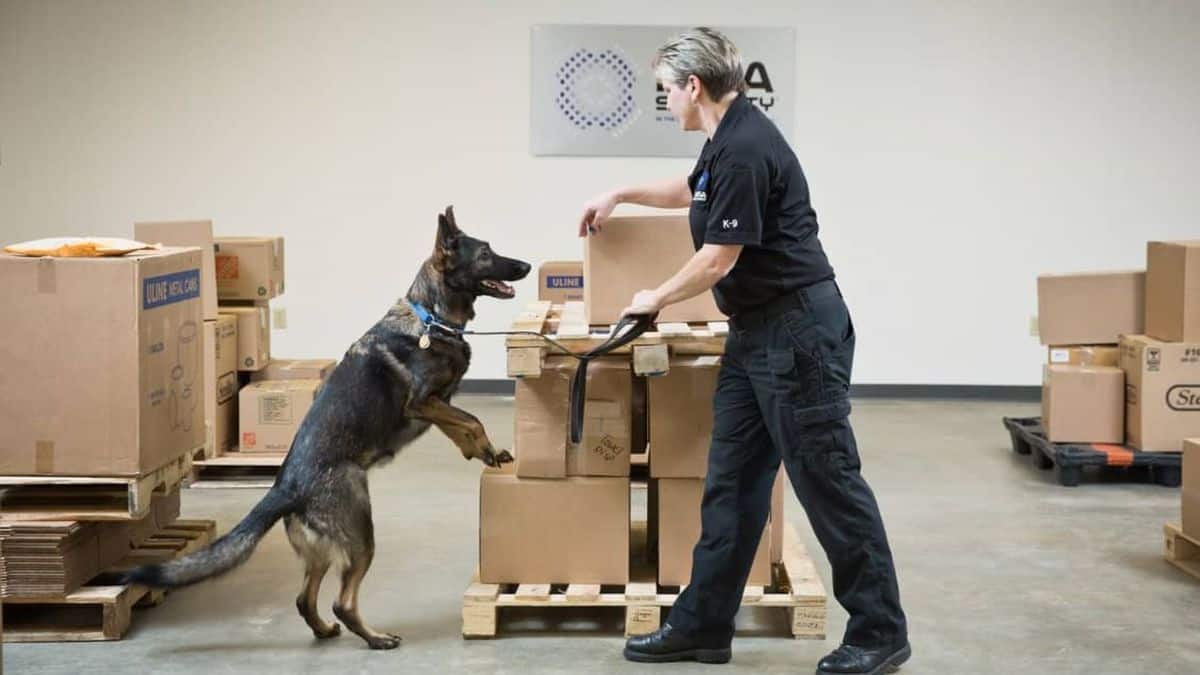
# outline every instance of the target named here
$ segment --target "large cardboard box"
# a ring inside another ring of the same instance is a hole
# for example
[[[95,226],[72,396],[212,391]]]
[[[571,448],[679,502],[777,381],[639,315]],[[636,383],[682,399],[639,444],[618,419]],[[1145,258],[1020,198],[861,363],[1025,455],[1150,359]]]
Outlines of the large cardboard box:
[[[301,379],[311,379],[326,380],[338,362],[332,359],[281,359],[271,358],[266,367],[251,374],[251,381]]]
[[[238,371],[257,371],[265,368],[270,361],[270,308],[264,305],[220,305],[219,314],[234,316],[238,322],[237,332],[238,338]]]
[[[542,264],[539,269],[538,301],[550,301],[555,304],[584,300],[583,291],[584,287],[583,266],[582,261],[550,261]]]
[[[1200,540],[1200,438],[1194,438],[1184,441],[1183,446],[1181,495],[1182,493],[1182,529],[1185,534],[1194,539]]]
[[[1149,242],[1147,249],[1146,304],[1145,333],[1150,337],[1169,342],[1200,342],[1200,240],[1171,242]]]
[[[1126,444],[1142,450],[1180,452],[1184,438],[1200,437],[1200,342],[1178,343],[1162,342],[1146,336],[1126,336],[1122,338],[1122,365],[1126,378]]]
[[[515,390],[515,435],[516,475],[521,477],[560,478],[568,476],[629,476],[632,439],[632,408],[633,378],[628,358],[597,359],[588,365],[583,434],[580,444],[570,444],[568,423],[570,383],[579,363],[568,356],[546,358],[540,377],[517,380]]]
[[[621,313],[638,290],[656,288],[681,269],[695,253],[687,216],[610,217],[599,234],[588,236],[585,241],[584,277],[586,281],[584,288],[585,311],[589,324],[610,324],[618,321]],[[687,322],[720,321],[726,318],[718,309],[711,292],[706,292],[666,308],[659,315],[658,322]]]
[[[623,584],[629,582],[630,506],[630,480],[624,477],[574,477],[557,480],[519,478],[508,467],[484,470],[480,483],[479,576],[482,583],[540,583]]]
[[[701,535],[701,519],[700,514],[704,485],[704,479],[661,479],[654,481],[657,485],[657,513],[659,520],[657,530],[658,584],[674,586],[689,584],[693,557],[693,550]],[[771,580],[771,547],[770,524],[764,530],[753,563],[747,585],[756,586],[768,585]]]
[[[1120,349],[1118,344],[1111,345],[1069,346],[1052,346],[1048,348],[1048,363],[1063,365],[1120,367]]]
[[[35,258],[0,255],[0,315],[5,319],[0,351],[0,475],[137,475],[158,468],[181,454],[202,447],[205,442],[200,249],[166,249],[108,258]]]
[[[203,320],[217,320],[218,307],[214,252],[215,247],[211,220],[156,222],[134,223],[134,238],[139,241],[152,244],[157,243],[177,247],[199,247],[201,251],[201,297],[203,312]]]
[[[262,381],[249,384],[238,393],[239,404],[240,452],[285,452],[289,450],[296,432],[312,404],[320,384],[320,380],[285,380],[281,381]]]
[[[684,356],[671,358],[667,374],[648,378],[648,416],[650,456],[649,460],[650,476],[654,478],[703,478],[707,472],[708,453],[713,429],[713,400],[720,368],[720,356]]]
[[[1039,337],[1043,345],[1089,345],[1117,343],[1121,334],[1142,334],[1144,322],[1145,271],[1121,271],[1038,276],[1038,323]]]
[[[284,294],[284,249],[282,236],[267,237],[216,237],[215,267],[218,295],[220,301],[235,300],[265,301]]]
[[[1121,443],[1124,439],[1124,374],[1120,368],[1097,366],[1077,366],[1046,364],[1044,368],[1042,400],[1043,426],[1049,441],[1059,443]]]
[[[236,449],[238,441],[237,413],[238,409],[237,394],[239,389],[237,375],[238,343],[237,331],[238,321],[234,315],[224,315],[215,320],[204,322],[205,407],[206,413],[206,457],[213,457],[225,454]]]

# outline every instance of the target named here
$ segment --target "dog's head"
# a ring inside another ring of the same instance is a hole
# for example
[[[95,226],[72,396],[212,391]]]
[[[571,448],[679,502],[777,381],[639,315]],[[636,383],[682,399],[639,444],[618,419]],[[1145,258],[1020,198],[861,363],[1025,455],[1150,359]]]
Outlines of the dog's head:
[[[520,260],[503,256],[493,251],[487,242],[469,236],[461,231],[456,223],[452,207],[447,207],[445,214],[439,214],[437,235],[433,259],[435,267],[442,273],[444,284],[452,290],[477,296],[485,295],[502,299],[511,299],[515,293],[514,289],[505,282],[523,279],[531,270],[530,264]]]

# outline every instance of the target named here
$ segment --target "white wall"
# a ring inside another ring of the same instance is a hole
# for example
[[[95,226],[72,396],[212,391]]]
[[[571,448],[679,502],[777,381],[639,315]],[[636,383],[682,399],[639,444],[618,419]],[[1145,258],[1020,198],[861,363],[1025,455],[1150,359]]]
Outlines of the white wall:
[[[274,335],[276,355],[339,356],[406,288],[430,246],[436,211],[453,202],[463,227],[492,241],[500,251],[534,261],[581,256],[573,225],[582,200],[611,184],[685,173],[689,160],[534,158],[528,154],[529,26],[550,22],[796,25],[800,96],[794,138],[823,228],[822,236],[853,310],[860,336],[856,380],[863,383],[1036,384],[1042,352],[1028,333],[1038,272],[1142,266],[1145,239],[1199,236],[1200,86],[1200,3],[1099,1],[859,2],[528,2],[57,2],[0,0],[0,240],[9,241],[68,233],[130,234],[136,220],[211,217],[219,233],[280,233],[287,237],[289,328]],[[470,378],[504,377],[501,339],[478,337]],[[515,304],[481,300],[478,326],[499,327],[536,291],[527,280]]]

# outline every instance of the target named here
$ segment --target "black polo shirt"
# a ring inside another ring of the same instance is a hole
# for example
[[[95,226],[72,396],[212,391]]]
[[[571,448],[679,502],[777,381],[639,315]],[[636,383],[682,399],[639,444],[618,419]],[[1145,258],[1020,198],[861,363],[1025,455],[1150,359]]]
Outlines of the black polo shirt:
[[[774,123],[743,95],[733,101],[711,139],[706,142],[688,182],[693,195],[689,216],[694,245],[698,251],[703,244],[742,244],[744,248],[731,272],[714,286],[713,292],[719,309],[731,316],[808,285],[835,277],[818,238],[818,222],[811,204],[807,183],[797,158]]]

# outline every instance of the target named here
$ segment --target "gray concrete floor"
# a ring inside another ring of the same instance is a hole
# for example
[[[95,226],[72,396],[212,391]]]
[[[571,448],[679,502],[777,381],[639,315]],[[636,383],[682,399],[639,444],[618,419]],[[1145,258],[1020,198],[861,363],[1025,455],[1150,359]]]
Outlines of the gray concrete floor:
[[[856,402],[854,417],[866,475],[878,495],[895,552],[915,656],[904,673],[1200,673],[1200,584],[1162,561],[1162,524],[1179,518],[1179,491],[1148,484],[1103,483],[1065,489],[1012,452],[1000,416],[1038,413],[1033,405],[989,402],[909,402],[876,400]],[[378,554],[364,587],[364,615],[378,627],[403,634],[404,645],[392,652],[371,652],[353,635],[317,644],[293,608],[302,572],[279,526],[269,534],[247,565],[226,577],[172,594],[161,607],[135,612],[133,630],[123,642],[86,644],[5,645],[3,653],[7,673],[152,672],[158,673],[557,672],[692,672],[695,665],[639,666],[621,660],[620,614],[605,615],[599,627],[580,615],[552,634],[539,630],[535,617],[516,616],[507,635],[495,640],[464,642],[460,637],[460,596],[473,570],[477,551],[478,464],[466,464],[448,441],[434,431],[372,477]],[[721,672],[811,672],[817,659],[837,644],[846,616],[831,598],[828,639],[820,642],[779,638],[785,628],[772,615],[745,617],[757,635],[735,640],[733,663]],[[216,519],[222,532],[248,512],[261,490],[186,490],[183,515]],[[458,404],[479,414],[498,444],[511,444],[511,399],[462,396]],[[797,502],[789,495],[787,517],[806,538],[829,588],[828,570]],[[326,582],[321,604],[328,618],[335,583]]]

